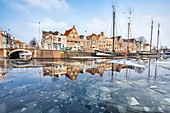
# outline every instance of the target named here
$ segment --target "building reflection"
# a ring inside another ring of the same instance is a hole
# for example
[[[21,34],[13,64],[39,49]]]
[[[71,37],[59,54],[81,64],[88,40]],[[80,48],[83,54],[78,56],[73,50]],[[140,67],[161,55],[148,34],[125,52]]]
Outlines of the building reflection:
[[[120,72],[121,72],[122,69],[129,69],[133,70],[138,73],[142,73],[145,69],[143,68],[139,68],[132,66],[123,65],[119,64],[103,62],[104,63],[97,63],[94,61],[74,61],[70,62],[64,61],[62,62],[60,62],[60,64],[53,65],[49,64],[50,65],[45,65],[45,67],[43,67],[43,76],[49,76],[60,77],[64,75],[65,75],[65,77],[70,79],[74,81],[76,80],[80,72],[81,73],[90,73],[92,75],[99,75],[101,77],[103,76],[105,71]],[[128,76],[127,74],[126,76]]]
[[[0,80],[2,80],[3,80],[5,76],[9,73],[9,69],[7,64],[7,60],[0,60]],[[1,82],[2,81],[0,81],[0,82]]]

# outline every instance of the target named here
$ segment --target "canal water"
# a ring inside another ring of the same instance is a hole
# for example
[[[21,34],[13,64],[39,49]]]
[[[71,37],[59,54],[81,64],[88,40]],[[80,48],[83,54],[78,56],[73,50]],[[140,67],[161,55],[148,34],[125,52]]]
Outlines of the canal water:
[[[145,112],[170,112],[170,59],[146,59],[94,59],[68,60],[64,59],[44,60],[41,59],[37,60],[33,60],[29,62],[24,62],[12,60],[4,59],[0,59],[0,113],[19,113],[21,112],[28,113],[88,113],[92,112],[93,113],[125,113],[132,112],[136,113]]]

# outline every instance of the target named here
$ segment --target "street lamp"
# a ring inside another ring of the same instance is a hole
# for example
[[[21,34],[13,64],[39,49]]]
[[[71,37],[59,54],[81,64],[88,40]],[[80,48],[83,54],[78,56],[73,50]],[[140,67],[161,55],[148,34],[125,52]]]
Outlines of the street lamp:
[[[39,24],[39,49],[40,47],[40,43],[41,45],[40,40],[40,21]]]
[[[8,29],[7,38],[8,38],[8,49],[10,47],[10,43],[9,42],[10,42],[10,38],[9,33],[10,33],[10,29]]]

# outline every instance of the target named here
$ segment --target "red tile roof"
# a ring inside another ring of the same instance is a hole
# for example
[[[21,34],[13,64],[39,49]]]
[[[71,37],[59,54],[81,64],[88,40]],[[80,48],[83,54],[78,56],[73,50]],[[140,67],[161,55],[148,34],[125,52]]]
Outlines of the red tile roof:
[[[15,43],[20,43],[20,41],[18,40],[16,40]]]
[[[68,36],[71,31],[73,28],[69,30],[67,30],[65,31],[64,36]]]

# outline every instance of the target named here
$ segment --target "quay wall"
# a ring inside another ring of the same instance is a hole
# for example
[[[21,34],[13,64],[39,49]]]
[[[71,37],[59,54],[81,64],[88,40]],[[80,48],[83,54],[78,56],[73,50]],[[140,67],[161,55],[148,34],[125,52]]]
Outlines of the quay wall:
[[[89,52],[75,51],[66,51],[52,50],[36,50],[36,52],[34,52],[33,58],[48,58],[46,59],[51,58],[65,58],[76,57],[80,57],[91,56],[91,53]]]
[[[1,49],[0,50],[0,58],[4,58],[4,52],[3,51],[5,50]]]
[[[28,51],[32,52],[32,58],[38,59],[41,58],[47,59],[54,58],[54,59],[57,58],[65,58],[76,57],[80,57],[91,56],[92,53],[91,52],[79,51],[67,51],[53,50],[49,50],[33,49],[17,49],[19,48],[13,49],[6,49],[0,48],[0,58],[7,58],[9,57],[9,53],[17,51]]]
[[[65,58],[65,53],[63,51],[51,50],[42,50],[38,49],[40,50],[35,50],[33,56],[33,58]]]

